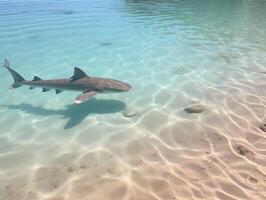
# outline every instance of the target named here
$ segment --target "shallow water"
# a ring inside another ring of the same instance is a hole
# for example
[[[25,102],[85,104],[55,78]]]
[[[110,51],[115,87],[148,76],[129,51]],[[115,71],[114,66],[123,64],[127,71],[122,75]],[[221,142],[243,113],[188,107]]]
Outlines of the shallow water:
[[[37,75],[44,79],[73,76],[73,67],[78,66],[90,75],[117,79],[131,84],[133,88],[130,92],[121,94],[101,94],[83,104],[77,105],[72,104],[78,93],[66,91],[57,95],[53,92],[42,93],[40,89],[30,90],[25,86],[8,93],[8,87],[12,82],[12,78],[5,69],[1,69],[0,89],[0,199],[11,200],[54,200],[101,199],[160,200],[188,199],[199,200],[266,199],[266,134],[260,127],[265,121],[266,89],[266,1],[262,0],[247,1],[235,0],[213,1],[175,0],[124,0],[20,1],[0,1],[0,59],[9,58],[12,67],[28,80]],[[197,105],[204,112],[194,113],[187,113],[184,108]]]

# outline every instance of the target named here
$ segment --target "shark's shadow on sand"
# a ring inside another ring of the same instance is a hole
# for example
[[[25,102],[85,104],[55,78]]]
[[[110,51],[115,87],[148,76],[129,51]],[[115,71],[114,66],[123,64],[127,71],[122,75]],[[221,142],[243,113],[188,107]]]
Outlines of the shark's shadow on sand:
[[[75,104],[67,105],[65,109],[56,110],[52,109],[47,109],[42,107],[34,106],[30,104],[23,103],[18,105],[0,105],[1,107],[5,107],[9,109],[20,110],[25,112],[43,116],[56,115],[61,115],[63,119],[69,118],[67,119],[69,119],[66,124],[65,123],[64,129],[68,129],[74,127],[79,124],[90,114],[107,114],[119,112],[125,109],[126,105],[124,102],[117,100],[98,99],[92,98],[92,99],[88,101],[81,104]]]

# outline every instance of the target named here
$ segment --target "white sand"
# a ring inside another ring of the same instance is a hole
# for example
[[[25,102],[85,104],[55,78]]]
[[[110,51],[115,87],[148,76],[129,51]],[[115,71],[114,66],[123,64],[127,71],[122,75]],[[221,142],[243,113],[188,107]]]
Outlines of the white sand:
[[[1,136],[0,161],[0,199],[7,200],[100,200],[104,199],[147,200],[157,200],[198,199],[211,200],[217,199],[230,200],[236,199],[257,200],[264,200],[266,196],[266,148],[266,133],[259,129],[265,118],[266,84],[264,74],[249,74],[249,80],[243,80],[238,72],[232,73],[227,80],[223,80],[225,84],[219,84],[219,79],[224,74],[220,72],[214,72],[205,85],[195,84],[192,80],[185,81],[179,90],[171,86],[162,89],[152,83],[122,97],[124,102],[138,110],[138,114],[127,117],[123,116],[122,111],[105,113],[95,109],[94,114],[79,116],[72,119],[72,115],[82,111],[77,108],[70,107],[67,112],[50,106],[41,111],[49,110],[50,114],[42,116],[35,113],[21,111],[21,118],[10,114],[1,120],[1,124],[15,119],[17,124],[7,136]],[[198,100],[206,109],[201,113],[186,113],[183,109]],[[140,96],[143,90],[153,91],[146,95]],[[121,95],[111,95],[112,99],[120,99]],[[24,121],[31,121],[33,125],[26,125]],[[103,96],[98,99],[107,99],[111,96]],[[139,97],[132,101],[128,100],[135,96]],[[66,127],[66,123],[72,123],[71,127]],[[57,123],[61,117],[66,118]],[[75,123],[69,122],[78,119]],[[177,77],[171,80],[175,82]]]
[[[129,83],[134,87],[130,93],[101,95],[84,104],[78,105],[70,105],[77,94],[68,92],[57,95],[50,93],[43,94],[38,90],[29,91],[28,88],[21,88],[9,94],[1,90],[0,121],[0,200],[116,200],[120,199],[129,200],[234,200],[266,200],[266,133],[260,128],[266,121],[265,111],[266,99],[266,78],[264,66],[248,59],[248,55],[242,56],[241,52],[229,52],[225,51],[210,53],[198,46],[200,63],[194,65],[173,59],[166,68],[162,68],[161,63],[169,58],[175,58],[176,51],[169,51],[165,59],[151,55],[153,51],[141,52],[135,57],[146,59],[134,61],[142,66],[132,69],[122,60],[128,57],[109,58],[113,65],[121,67],[107,70],[100,76],[117,78]],[[183,110],[194,104],[204,106],[203,112],[189,113]],[[3,77],[3,87],[7,89],[10,77]],[[102,57],[96,57],[100,62]],[[105,66],[110,63],[101,63]],[[208,60],[205,56],[209,53]]]

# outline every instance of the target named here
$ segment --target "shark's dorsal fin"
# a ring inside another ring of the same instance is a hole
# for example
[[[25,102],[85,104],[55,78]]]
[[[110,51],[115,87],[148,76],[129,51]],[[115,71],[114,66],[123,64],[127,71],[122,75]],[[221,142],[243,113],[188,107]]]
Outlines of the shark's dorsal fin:
[[[42,80],[40,77],[36,76],[35,75],[32,81],[38,81]]]
[[[88,76],[84,71],[83,72],[80,68],[76,67],[74,69],[74,75],[70,78],[72,82],[73,81],[86,77],[88,77]]]

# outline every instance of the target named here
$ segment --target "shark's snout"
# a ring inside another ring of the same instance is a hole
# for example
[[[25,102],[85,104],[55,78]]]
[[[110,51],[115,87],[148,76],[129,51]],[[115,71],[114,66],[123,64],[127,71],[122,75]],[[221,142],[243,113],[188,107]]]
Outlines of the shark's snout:
[[[130,90],[132,88],[131,85],[128,84],[120,81],[114,80],[108,80],[106,83],[106,87],[102,91],[103,93],[116,92],[126,92]]]
[[[122,91],[124,91],[125,92],[130,90],[131,88],[132,90],[132,86],[126,83],[125,82],[123,88],[122,86]]]

